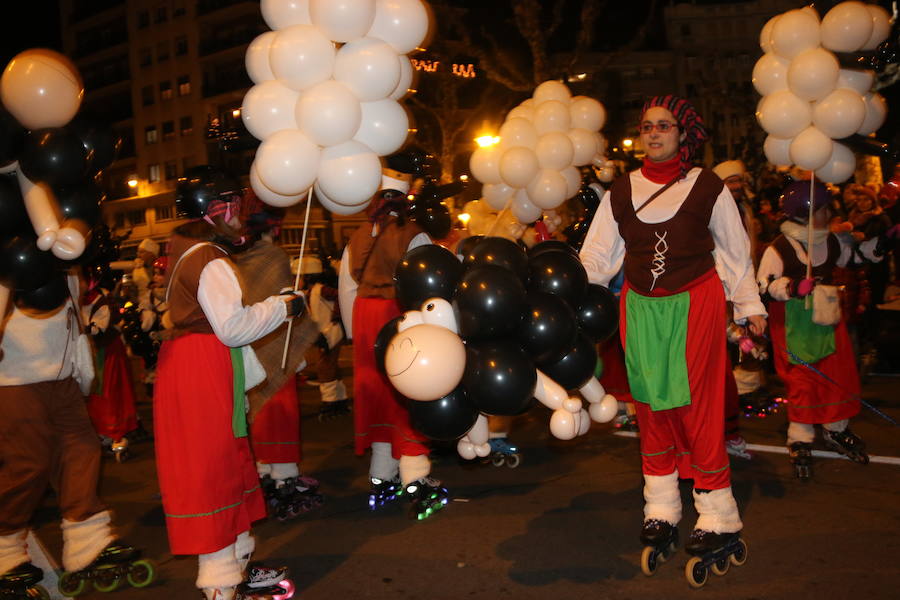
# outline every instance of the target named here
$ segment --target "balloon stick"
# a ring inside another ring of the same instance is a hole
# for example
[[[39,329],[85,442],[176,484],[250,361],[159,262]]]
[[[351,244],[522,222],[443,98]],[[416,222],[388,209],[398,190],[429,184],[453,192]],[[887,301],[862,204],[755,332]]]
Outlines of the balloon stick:
[[[498,214],[495,220],[490,227],[486,233],[486,237],[494,236],[498,228],[502,218],[504,217],[506,213],[510,212],[513,199],[511,196],[507,201],[504,207]]]
[[[298,258],[297,271],[293,288],[294,292],[298,291],[301,272],[302,260],[305,252],[305,248],[312,201],[313,188],[311,186],[307,193],[307,203],[302,234],[300,252]],[[282,370],[286,369],[287,358],[294,319],[291,319],[288,323],[287,333],[286,334],[281,365]]]
[[[812,276],[812,270],[813,232],[814,196],[815,187],[814,189],[815,176],[814,172],[810,170],[809,214],[808,212],[807,241],[807,246],[806,251],[807,255],[806,278],[811,280]],[[806,310],[810,310],[812,297],[810,293],[805,300],[805,306]]]

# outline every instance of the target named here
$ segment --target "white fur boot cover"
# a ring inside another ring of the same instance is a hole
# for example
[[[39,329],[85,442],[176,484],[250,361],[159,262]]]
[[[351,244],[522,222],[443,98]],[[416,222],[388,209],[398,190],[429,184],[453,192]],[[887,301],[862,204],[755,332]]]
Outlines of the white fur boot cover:
[[[234,548],[234,553],[241,570],[243,572],[246,568],[255,549],[255,539],[250,535],[249,530],[238,535]]]
[[[412,482],[423,478],[429,475],[431,470],[431,464],[428,455],[424,455],[410,456],[404,455],[400,457],[399,468],[401,483],[405,486]]]
[[[399,461],[393,458],[391,444],[384,442],[374,442],[371,447],[372,454],[369,473],[370,477],[377,478],[384,480],[390,480],[397,476],[399,471]]]
[[[699,515],[695,528],[716,533],[733,533],[742,530],[742,524],[732,492],[731,486],[704,493],[693,492],[695,507]]]
[[[107,511],[102,511],[83,521],[70,521],[64,518],[61,525],[63,536],[63,567],[70,572],[82,570],[86,567],[99,555],[101,551],[115,539],[111,527],[111,513]]]
[[[23,529],[10,535],[0,536],[0,574],[3,574],[12,569],[30,560],[26,545],[27,529]]]
[[[235,544],[231,544],[213,553],[202,554],[198,556],[198,574],[196,582],[197,587],[203,589],[205,594],[207,589],[231,588],[239,584],[243,579],[242,570],[235,554]]]
[[[655,519],[667,522],[673,525],[678,525],[682,515],[682,506],[680,493],[678,485],[678,475],[677,471],[665,476],[644,475],[644,485],[643,494],[645,500],[644,511],[645,520]]]
[[[270,473],[272,478],[277,481],[281,481],[293,477],[299,477],[299,469],[297,463],[271,463],[271,469]]]

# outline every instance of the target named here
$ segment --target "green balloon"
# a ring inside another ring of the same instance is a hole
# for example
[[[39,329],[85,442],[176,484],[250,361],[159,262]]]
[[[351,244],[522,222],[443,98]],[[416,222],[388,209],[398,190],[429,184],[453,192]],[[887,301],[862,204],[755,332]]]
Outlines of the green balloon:
[[[598,356],[594,372],[594,376],[599,380],[602,376],[604,368],[604,366],[602,358]]]

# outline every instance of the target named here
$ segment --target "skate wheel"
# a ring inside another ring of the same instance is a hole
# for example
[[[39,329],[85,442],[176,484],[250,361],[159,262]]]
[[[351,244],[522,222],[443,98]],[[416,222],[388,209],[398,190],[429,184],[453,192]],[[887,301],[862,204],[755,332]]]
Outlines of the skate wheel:
[[[650,576],[654,575],[658,567],[657,557],[661,557],[652,546],[645,546],[642,552],[641,559],[641,570],[645,576]]]
[[[731,554],[730,559],[731,564],[735,566],[742,566],[746,562],[748,554],[748,547],[745,541],[742,539],[738,541],[738,548]]]
[[[37,585],[32,587],[27,590],[28,598],[32,598],[40,600],[50,600],[51,598],[49,593],[42,585]]]
[[[870,460],[869,456],[866,454],[862,454],[857,461],[860,464],[865,465],[869,464]]]
[[[120,578],[113,567],[99,569],[96,571],[94,580],[92,578],[92,584],[95,589],[100,592],[111,592],[117,589],[120,582]]]
[[[146,560],[139,560],[131,564],[126,577],[128,582],[132,587],[139,588],[145,587],[155,580],[156,570],[156,566],[152,561]]]
[[[513,469],[518,467],[521,463],[521,459],[520,455],[516,454],[511,454],[507,459],[507,463],[506,463],[508,467]]]
[[[710,570],[717,576],[724,576],[728,572],[730,565],[729,557],[728,556],[716,561],[710,566]]]
[[[700,588],[704,586],[707,581],[708,575],[708,570],[701,558],[695,556],[689,559],[685,567],[685,575],[688,582],[693,588]]]
[[[504,465],[505,461],[505,457],[502,455],[496,455],[491,457],[491,464],[496,467],[500,467]]]
[[[60,578],[58,584],[58,588],[61,594],[68,597],[76,597],[81,595],[84,593],[86,586],[86,580],[82,578],[77,573],[65,572]]]
[[[128,458],[127,454],[124,452],[119,452],[115,454],[115,458],[116,462],[120,464],[125,462]]]

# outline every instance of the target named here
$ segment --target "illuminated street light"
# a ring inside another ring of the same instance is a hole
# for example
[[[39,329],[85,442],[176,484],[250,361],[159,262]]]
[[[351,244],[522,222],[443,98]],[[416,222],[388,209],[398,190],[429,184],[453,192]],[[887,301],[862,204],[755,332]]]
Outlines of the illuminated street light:
[[[622,140],[622,144],[625,149],[628,150],[632,149],[633,145],[633,140],[629,138],[627,138]]]
[[[486,148],[495,145],[501,141],[499,137],[488,134],[475,138],[475,142],[477,143],[479,147]]]
[[[241,115],[241,109],[239,108],[237,108],[232,110],[232,117],[236,119],[240,117]]]
[[[468,181],[469,178],[467,174],[463,174],[459,176],[459,180],[464,183]]]
[[[460,213],[457,217],[459,221],[463,224],[464,227],[467,227],[467,225],[471,217],[471,215],[467,213]]]
[[[138,185],[138,180],[136,176],[137,175],[131,175],[127,181],[127,185],[131,188],[136,188]]]

